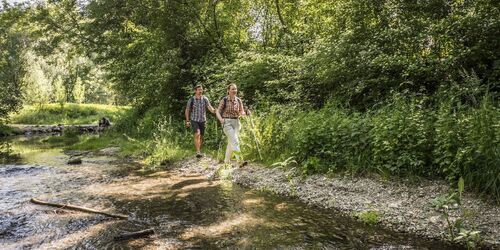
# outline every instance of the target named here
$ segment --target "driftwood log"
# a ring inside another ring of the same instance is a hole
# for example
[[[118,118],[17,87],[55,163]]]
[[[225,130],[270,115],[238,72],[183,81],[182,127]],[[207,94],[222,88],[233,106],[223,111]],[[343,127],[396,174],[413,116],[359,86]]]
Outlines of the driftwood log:
[[[155,233],[153,228],[149,229],[148,229],[140,231],[128,233],[117,236],[114,237],[114,240],[125,240],[133,238],[136,238],[145,237]]]
[[[29,201],[36,204],[50,206],[64,209],[68,209],[73,210],[85,212],[99,214],[115,218],[124,219],[128,219],[128,216],[119,214],[113,214],[105,212],[87,208],[68,204],[64,204],[52,203],[39,200],[33,198]]]

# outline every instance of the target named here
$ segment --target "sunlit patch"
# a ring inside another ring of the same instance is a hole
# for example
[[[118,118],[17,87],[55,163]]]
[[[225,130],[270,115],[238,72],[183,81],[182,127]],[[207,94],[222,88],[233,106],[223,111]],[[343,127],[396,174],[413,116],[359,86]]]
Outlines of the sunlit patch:
[[[206,181],[204,181],[199,183],[187,185],[181,188],[183,189],[180,189],[184,191],[198,189],[203,188],[217,186],[218,184],[214,182],[210,183]]]
[[[187,229],[187,231],[180,235],[180,238],[184,240],[189,240],[195,238],[204,237],[202,238],[217,237],[226,234],[230,233],[238,229],[242,229],[252,227],[265,225],[266,221],[261,218],[257,218],[252,215],[248,214],[241,214],[221,222],[206,226],[199,226]]]
[[[182,192],[184,193],[179,193],[175,196],[178,198],[186,198],[187,197],[192,193],[188,192]]]
[[[284,210],[288,208],[288,204],[283,202],[282,203],[276,204],[274,208],[275,210],[280,211]]]
[[[263,203],[264,201],[264,199],[262,198],[249,198],[242,201],[242,203],[246,205],[258,205]]]
[[[167,172],[163,171],[160,172],[157,172],[147,175],[149,177],[161,177],[166,178],[171,176],[172,175]]]

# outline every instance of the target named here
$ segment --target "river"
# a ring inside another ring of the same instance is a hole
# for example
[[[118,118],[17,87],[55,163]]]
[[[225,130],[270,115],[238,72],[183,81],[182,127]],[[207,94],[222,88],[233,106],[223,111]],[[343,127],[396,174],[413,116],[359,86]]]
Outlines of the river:
[[[237,249],[457,249],[443,243],[392,232],[376,226],[369,226],[355,220],[341,216],[334,211],[308,206],[296,200],[280,197],[264,191],[247,189],[223,180],[208,181],[204,176],[190,174],[159,168],[146,171],[142,164],[112,156],[84,155],[82,165],[66,165],[69,157],[61,147],[43,143],[43,137],[37,138],[17,137],[9,139],[13,151],[22,155],[18,163],[0,165],[0,249],[218,249],[222,248]],[[31,198],[54,202],[81,206],[130,216],[128,220],[119,220],[99,215],[44,206],[30,203]],[[119,241],[112,239],[119,234],[153,228],[156,234],[145,238]]]

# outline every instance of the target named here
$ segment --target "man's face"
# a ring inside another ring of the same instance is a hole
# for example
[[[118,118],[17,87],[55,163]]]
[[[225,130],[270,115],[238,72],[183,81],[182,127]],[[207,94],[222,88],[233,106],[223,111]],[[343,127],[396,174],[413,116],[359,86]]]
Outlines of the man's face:
[[[237,87],[233,86],[231,86],[229,90],[229,93],[232,94],[236,95],[237,93]]]
[[[200,95],[203,93],[203,89],[204,88],[200,87],[195,90],[195,94]]]

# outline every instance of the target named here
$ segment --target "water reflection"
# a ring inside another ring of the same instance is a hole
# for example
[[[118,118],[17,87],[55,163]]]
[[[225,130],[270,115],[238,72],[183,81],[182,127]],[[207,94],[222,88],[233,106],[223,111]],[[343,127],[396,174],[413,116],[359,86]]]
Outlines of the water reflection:
[[[6,164],[18,161],[20,158],[20,156],[13,151],[12,148],[11,143],[7,140],[0,140],[0,164]]]

